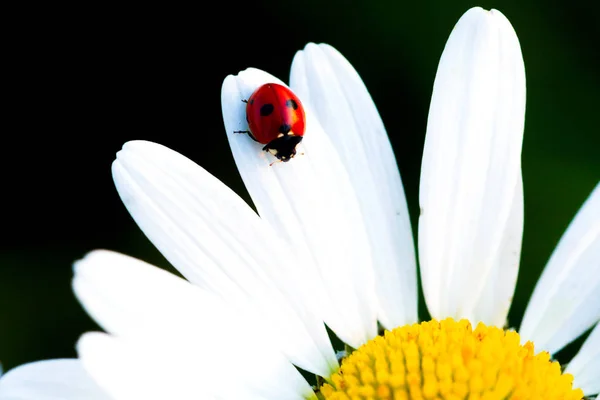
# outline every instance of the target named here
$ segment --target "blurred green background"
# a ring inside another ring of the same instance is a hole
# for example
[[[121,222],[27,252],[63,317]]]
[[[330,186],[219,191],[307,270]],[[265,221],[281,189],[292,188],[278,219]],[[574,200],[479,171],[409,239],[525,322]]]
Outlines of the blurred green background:
[[[569,221],[600,178],[600,144],[598,124],[600,52],[599,6],[593,2],[451,1],[260,1],[248,2],[216,2],[188,9],[176,5],[110,6],[106,5],[48,6],[14,11],[5,60],[12,72],[7,75],[11,88],[3,137],[2,236],[0,247],[0,357],[5,369],[33,360],[75,356],[74,345],[80,333],[98,328],[74,298],[70,286],[72,262],[94,248],[117,250],[169,269],[169,265],[136,226],[119,200],[111,179],[110,164],[124,141],[143,138],[167,145],[202,165],[249,201],[233,161],[224,132],[220,106],[220,87],[225,76],[251,66],[263,69],[287,81],[292,56],[308,42],[327,42],[342,52],[358,70],[378,106],[396,153],[416,233],[419,174],[427,114],[437,63],[451,29],[463,13],[474,5],[501,10],[510,20],[519,36],[527,72],[527,108],[523,155],[525,198],[525,228],[520,275],[509,322],[517,326],[537,278]]]

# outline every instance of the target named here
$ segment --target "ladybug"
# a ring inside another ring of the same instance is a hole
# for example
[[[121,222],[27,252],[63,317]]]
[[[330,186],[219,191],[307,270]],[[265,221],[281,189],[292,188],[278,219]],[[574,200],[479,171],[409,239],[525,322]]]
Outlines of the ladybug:
[[[254,140],[264,145],[263,150],[269,152],[280,161],[287,162],[296,155],[296,147],[302,141],[305,130],[305,111],[299,99],[288,87],[274,83],[268,83],[257,88],[247,100],[243,100],[246,104],[246,117],[248,124],[249,131],[237,131],[233,133],[247,133]]]

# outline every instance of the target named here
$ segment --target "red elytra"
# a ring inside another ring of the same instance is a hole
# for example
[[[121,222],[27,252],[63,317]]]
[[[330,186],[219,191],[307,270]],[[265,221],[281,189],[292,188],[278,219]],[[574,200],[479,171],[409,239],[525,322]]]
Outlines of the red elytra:
[[[236,133],[248,133],[251,138],[260,143],[265,144],[263,150],[269,152],[280,161],[287,162],[296,155],[296,147],[301,141],[305,132],[305,112],[302,104],[298,97],[287,87],[276,83],[267,83],[256,89],[246,102],[246,117],[249,129],[248,131],[236,131]]]

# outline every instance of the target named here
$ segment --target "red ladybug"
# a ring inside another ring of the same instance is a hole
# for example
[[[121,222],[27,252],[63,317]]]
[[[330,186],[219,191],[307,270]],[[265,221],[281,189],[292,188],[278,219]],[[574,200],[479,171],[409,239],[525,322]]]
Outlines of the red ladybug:
[[[267,83],[255,90],[246,102],[246,117],[249,129],[248,131],[235,131],[235,133],[248,133],[252,139],[265,145],[262,150],[267,151],[281,161],[286,162],[296,155],[296,148],[303,138],[305,130],[305,111],[298,97],[287,87],[279,84]]]

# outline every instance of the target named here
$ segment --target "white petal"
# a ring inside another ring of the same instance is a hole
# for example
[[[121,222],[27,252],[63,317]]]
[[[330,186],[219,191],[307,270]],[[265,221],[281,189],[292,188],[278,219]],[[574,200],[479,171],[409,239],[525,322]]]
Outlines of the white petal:
[[[85,371],[78,359],[53,359],[25,364],[10,370],[0,380],[0,400],[78,400],[82,399],[97,400],[109,400],[110,398],[92,379]]]
[[[505,298],[495,298],[496,309],[478,309],[477,304],[490,278],[500,271],[508,270],[512,276],[516,272],[512,253],[520,251],[520,240],[507,238],[522,236],[522,219],[513,217],[514,211],[522,206],[514,203],[523,199],[516,194],[521,176],[520,162],[525,110],[525,78],[523,61],[518,40],[509,22],[500,12],[493,10],[489,12],[477,7],[469,10],[460,19],[451,34],[441,57],[434,85],[425,141],[420,189],[419,253],[425,298],[430,312],[434,318],[455,317],[491,323],[504,312],[513,290],[501,289],[496,294]]]
[[[294,387],[294,382],[282,374],[283,381],[258,381],[251,385],[237,374],[224,371],[220,374],[211,374],[211,365],[196,348],[191,348],[176,341],[164,342],[148,340],[147,336],[129,339],[118,338],[98,333],[90,333],[83,336],[78,344],[79,355],[86,369],[117,399],[176,399],[180,400],[207,399],[265,399],[278,398],[301,399],[310,398],[312,392],[306,383],[304,388],[306,397]],[[256,376],[255,370],[263,370],[262,360],[258,359],[249,374]],[[236,358],[223,353],[224,362],[236,367]]]
[[[162,352],[155,356],[153,349],[147,349],[149,354],[129,348],[123,344],[124,340],[119,340],[104,334],[96,333],[88,333],[83,335],[77,345],[79,356],[86,369],[111,395],[115,400],[138,399],[158,400],[170,398],[183,400],[197,398],[215,399],[203,388],[193,384],[198,381],[186,379],[190,377],[183,375],[179,380],[177,375],[173,374],[173,370],[179,370],[180,365],[169,359],[169,364],[164,364],[165,360],[161,358]]]
[[[276,334],[273,338],[291,361],[306,370],[328,377],[337,363],[320,314],[318,299],[319,291],[303,270],[304,266],[291,255],[292,251],[244,201],[213,176],[185,157],[163,146],[148,142],[128,142],[118,154],[113,166],[113,176],[119,193],[129,211],[143,231],[169,261],[190,281],[217,294],[235,306],[259,314]]]
[[[582,389],[585,395],[600,394],[600,324],[597,324],[588,337],[580,349],[578,353],[571,361],[568,365],[565,372],[574,375],[573,387]]]
[[[582,206],[560,240],[537,283],[528,305],[519,331],[524,340],[532,340],[538,349],[554,353],[575,339],[600,320],[600,182]]]
[[[126,338],[146,331],[149,326],[157,328],[156,334],[166,335],[171,332],[173,324],[206,324],[201,338],[215,334],[220,329],[227,331],[234,327],[234,321],[230,321],[232,313],[222,300],[192,285],[188,282],[166,271],[131,257],[105,250],[97,250],[87,254],[83,259],[76,262],[74,266],[73,290],[78,299],[93,319],[109,332]],[[219,312],[227,313],[222,316]]]
[[[511,305],[517,279],[519,266],[524,214],[523,186],[522,179],[518,179],[514,195],[513,204],[502,243],[499,252],[499,256],[493,266],[485,288],[481,293],[474,314],[476,319],[482,319],[485,315],[488,322],[495,326],[501,327],[505,326],[508,313]]]
[[[315,114],[308,103],[303,102],[306,110],[306,130],[299,156],[287,163],[279,163],[269,166],[271,160],[261,148],[246,135],[234,134],[234,131],[247,129],[243,99],[247,99],[256,88],[267,82],[283,83],[267,73],[254,69],[248,69],[235,76],[227,76],[222,87],[222,104],[224,123],[235,161],[246,186],[261,217],[272,225],[278,234],[294,246],[294,252],[289,256],[301,259],[305,273],[322,284],[327,292],[326,296],[318,295],[321,306],[325,313],[325,321],[342,340],[355,348],[376,335],[375,295],[374,291],[370,249],[359,206],[346,171],[335,150],[320,126]]]
[[[291,391],[308,385],[295,368],[269,341],[271,337],[262,328],[253,316],[240,314],[213,295],[163,270],[126,256],[106,251],[96,251],[77,263],[73,285],[76,295],[93,318],[109,332],[129,342],[148,344],[150,354],[161,351],[181,358],[183,353],[189,357],[195,356],[196,369],[203,369],[203,376],[209,381],[204,385],[217,388],[225,377],[240,383],[257,382],[289,382]]]
[[[325,131],[338,152],[347,171],[358,199],[371,247],[375,272],[375,286],[379,304],[378,319],[389,329],[417,321],[417,290],[415,253],[411,227],[404,191],[397,164],[385,128],[373,101],[359,75],[348,61],[335,49],[328,45],[311,43],[295,55],[291,70],[290,86],[303,100],[310,103]]]

